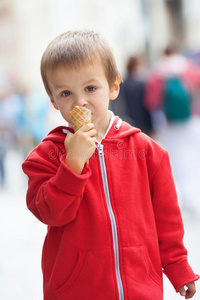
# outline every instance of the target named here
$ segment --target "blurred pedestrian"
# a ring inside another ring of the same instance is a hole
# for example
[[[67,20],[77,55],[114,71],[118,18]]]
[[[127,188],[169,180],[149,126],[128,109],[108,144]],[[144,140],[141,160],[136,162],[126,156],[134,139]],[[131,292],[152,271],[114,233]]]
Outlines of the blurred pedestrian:
[[[33,147],[38,145],[46,135],[49,132],[48,115],[50,105],[48,99],[44,93],[38,90],[29,91],[27,95],[26,116],[27,120],[27,124],[29,129],[29,133],[31,133],[32,141],[32,142],[27,150],[30,150],[30,147]]]
[[[160,110],[164,112],[168,122],[178,122],[187,121],[190,117],[192,113],[192,100],[195,94],[198,90],[200,86],[200,67],[191,60],[188,59],[184,56],[178,52],[175,46],[171,45],[166,48],[162,57],[158,61],[152,69],[146,85],[145,92],[145,106],[153,113]],[[185,102],[176,104],[176,97],[181,91],[183,99],[183,89],[185,89],[185,94],[188,93],[188,99],[191,98],[191,101],[188,100],[188,112],[185,112],[185,116],[181,117],[180,115],[182,111],[182,106]],[[171,93],[175,91],[173,102],[170,103],[175,107],[171,109],[171,113],[173,113],[178,116],[171,117],[166,109],[165,105],[166,99],[168,102],[169,95],[167,94],[169,90],[168,86],[170,86],[172,91]],[[175,108],[179,105],[179,111]],[[180,89],[180,84],[182,86]],[[160,128],[155,128],[158,130]]]
[[[200,179],[200,161],[199,157],[200,145],[200,120],[198,116],[193,116],[193,99],[200,86],[200,67],[191,60],[180,54],[174,46],[169,46],[164,50],[164,55],[154,66],[151,73],[146,87],[145,104],[151,112],[153,119],[153,123],[156,134],[155,138],[168,150],[177,187],[180,192],[180,198],[181,204],[188,211],[195,212],[200,211],[198,207],[200,191],[199,183]]]
[[[119,95],[115,102],[111,102],[111,109],[117,114],[132,125],[141,129],[141,131],[151,136],[152,130],[152,126],[151,117],[149,111],[145,108],[144,103],[145,84],[145,80],[140,76],[141,59],[140,57],[132,56],[128,59],[126,68],[127,70],[127,76],[125,80],[121,83]]]
[[[18,147],[18,139],[20,132],[20,125],[22,122],[23,111],[24,103],[23,104],[24,99],[10,87],[9,87],[1,97],[0,102],[0,167],[1,181],[4,185],[6,180],[6,175],[5,162],[7,154],[10,150],[16,150]]]
[[[3,139],[3,130],[0,124],[0,186],[3,187],[5,183],[5,159],[6,151]]]

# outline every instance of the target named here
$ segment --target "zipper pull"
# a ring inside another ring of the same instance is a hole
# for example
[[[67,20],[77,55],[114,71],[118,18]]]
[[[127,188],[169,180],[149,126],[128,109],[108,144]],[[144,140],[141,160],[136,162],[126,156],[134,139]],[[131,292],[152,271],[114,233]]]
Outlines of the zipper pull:
[[[100,142],[97,146],[98,152],[100,157],[104,156],[103,148],[103,144],[100,144]]]

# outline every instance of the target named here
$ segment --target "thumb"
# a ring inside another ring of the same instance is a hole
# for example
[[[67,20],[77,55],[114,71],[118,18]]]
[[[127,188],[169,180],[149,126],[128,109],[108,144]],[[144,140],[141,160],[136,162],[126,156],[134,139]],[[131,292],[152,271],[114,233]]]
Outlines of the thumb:
[[[186,292],[184,286],[183,286],[179,289],[178,293],[179,292],[181,296],[186,296]]]

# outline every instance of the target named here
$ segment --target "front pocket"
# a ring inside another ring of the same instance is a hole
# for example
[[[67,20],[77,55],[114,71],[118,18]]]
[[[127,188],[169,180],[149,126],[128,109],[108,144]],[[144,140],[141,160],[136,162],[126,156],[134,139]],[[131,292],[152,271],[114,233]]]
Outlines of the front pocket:
[[[85,252],[80,252],[78,258],[78,260],[74,268],[74,269],[71,274],[67,281],[61,287],[57,289],[57,293],[58,295],[62,295],[64,293],[76,284],[77,279],[78,280],[84,266],[86,260],[86,256],[87,256]]]
[[[145,261],[148,274],[158,285],[161,285],[162,283],[162,279],[161,279],[162,277],[157,274],[152,263],[151,259],[150,259],[147,247],[143,246],[145,247],[142,247],[144,258]]]
[[[117,299],[116,279],[115,274],[115,269],[113,251],[111,250],[106,250],[104,251],[92,251],[85,253],[80,252],[78,260],[76,265],[72,273],[63,285],[56,290],[56,300],[62,300],[93,299],[98,300]]]
[[[141,299],[143,300],[150,299],[149,294],[154,295],[154,299],[157,300],[163,299],[162,279],[155,271],[153,265],[149,256],[147,246],[140,246],[138,247],[134,247],[122,248],[120,252],[122,256],[122,266],[124,273],[124,279],[128,296],[128,299]]]
[[[126,275],[134,281],[140,283],[144,282],[145,278],[150,276],[156,283],[160,285],[162,282],[161,278],[156,272],[154,269],[153,264],[152,264],[149,256],[147,247],[145,246],[140,246],[138,247],[134,247],[122,248],[122,261]]]

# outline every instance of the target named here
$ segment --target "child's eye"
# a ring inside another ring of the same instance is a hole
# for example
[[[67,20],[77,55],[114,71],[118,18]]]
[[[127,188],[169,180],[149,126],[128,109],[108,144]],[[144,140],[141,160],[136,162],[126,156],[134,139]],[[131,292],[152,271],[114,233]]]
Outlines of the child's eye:
[[[92,86],[88,86],[86,89],[87,92],[91,92],[95,91],[96,88]]]
[[[66,97],[70,96],[71,94],[71,92],[69,91],[65,91],[61,93],[61,96]]]

